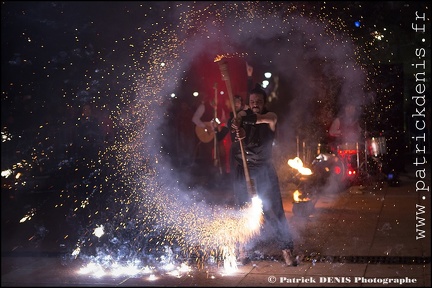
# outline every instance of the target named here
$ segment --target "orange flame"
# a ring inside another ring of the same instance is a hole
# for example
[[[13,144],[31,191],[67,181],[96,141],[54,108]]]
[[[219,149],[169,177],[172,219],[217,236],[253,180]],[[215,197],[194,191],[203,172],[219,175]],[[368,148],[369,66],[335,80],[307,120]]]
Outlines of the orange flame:
[[[224,57],[224,55],[217,55],[215,59],[214,58],[214,62],[217,62],[223,59]]]
[[[303,194],[298,190],[296,190],[293,194],[293,198],[295,202],[310,201],[310,198],[301,198],[299,197]]]
[[[220,61],[224,58],[232,58],[236,56],[243,57],[247,55],[247,53],[233,53],[235,54],[225,53],[227,54],[218,55],[215,57],[214,62],[216,62]]]

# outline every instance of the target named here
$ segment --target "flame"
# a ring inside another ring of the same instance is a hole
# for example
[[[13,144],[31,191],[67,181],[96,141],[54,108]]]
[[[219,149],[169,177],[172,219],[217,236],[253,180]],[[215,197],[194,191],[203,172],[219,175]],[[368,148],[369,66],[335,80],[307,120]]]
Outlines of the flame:
[[[297,190],[293,193],[293,198],[295,202],[299,202],[300,200],[299,196],[302,194]]]
[[[218,62],[224,58],[224,55],[217,55],[214,60],[214,62]]]
[[[295,169],[299,169],[298,168],[303,166],[303,162],[302,161],[299,157],[295,157],[294,159],[289,159],[288,161],[288,165],[293,168]]]
[[[295,159],[289,159],[288,161],[288,165],[296,170],[303,175],[312,175],[312,173],[311,169],[304,167],[303,164],[302,160],[298,157],[293,158]]]
[[[299,197],[303,194],[298,190],[296,190],[293,194],[293,198],[295,202],[310,201],[310,198],[301,198]]]
[[[303,175],[312,175],[312,173],[311,169],[305,167],[301,167],[297,170]]]

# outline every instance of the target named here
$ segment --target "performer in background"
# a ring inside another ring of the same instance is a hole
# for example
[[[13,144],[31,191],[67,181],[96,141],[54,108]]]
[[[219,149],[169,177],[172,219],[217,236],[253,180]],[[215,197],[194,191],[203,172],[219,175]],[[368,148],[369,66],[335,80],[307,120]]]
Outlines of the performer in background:
[[[336,153],[337,147],[344,144],[349,145],[355,147],[355,144],[362,140],[361,129],[359,122],[359,114],[355,105],[351,103],[347,103],[349,104],[344,105],[342,112],[334,119],[329,129],[329,134],[331,137],[330,141],[330,145],[332,152]]]
[[[360,172],[361,163],[364,162],[364,141],[362,135],[362,130],[359,121],[359,114],[356,106],[352,103],[348,103],[343,106],[343,108],[341,112],[333,121],[329,129],[329,137],[330,135],[329,147],[331,152],[342,160],[343,165],[346,169],[345,173],[339,174],[339,183],[344,185],[347,184],[351,184],[360,181]]]
[[[226,112],[222,105],[216,105],[215,99],[212,97],[205,97],[203,101],[199,104],[192,117],[192,121],[196,126],[196,134],[199,141],[196,147],[195,156],[195,161],[199,167],[201,172],[206,171],[210,171],[210,174],[216,173],[225,174],[229,172],[229,166],[226,162],[227,149],[224,140],[229,131],[228,127],[226,125]]]

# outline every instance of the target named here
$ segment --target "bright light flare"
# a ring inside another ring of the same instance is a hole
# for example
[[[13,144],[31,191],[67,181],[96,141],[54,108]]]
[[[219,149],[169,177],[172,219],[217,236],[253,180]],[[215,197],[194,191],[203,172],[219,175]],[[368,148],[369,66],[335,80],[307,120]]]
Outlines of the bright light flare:
[[[101,226],[96,227],[93,233],[95,236],[99,238],[105,234],[104,230],[104,226],[103,225],[99,225]]]
[[[110,267],[105,267],[105,266],[95,262],[90,262],[85,266],[79,269],[78,273],[84,275],[89,275],[98,278],[108,275],[113,277],[128,276],[134,277],[143,274],[150,274],[149,276],[150,280],[154,275],[152,269],[147,266],[144,268],[140,268],[138,263],[131,263],[123,265],[117,262],[110,265]]]
[[[247,227],[252,231],[259,231],[259,229],[262,223],[263,219],[262,204],[262,200],[257,196],[256,196],[251,199],[252,204],[245,210],[247,217],[246,217],[249,221],[248,220]]]
[[[6,169],[8,170],[5,170],[1,172],[1,176],[6,178],[9,177],[13,173],[11,169]]]
[[[4,142],[10,141],[12,138],[12,134],[8,133],[10,132],[5,131],[1,131],[2,144]]]
[[[103,268],[103,267],[96,263],[92,263],[94,262],[90,263],[89,263],[85,266],[79,269],[78,273],[80,274],[87,275],[91,274],[92,276],[97,277],[101,277],[107,274],[105,272]]]
[[[113,265],[112,271],[112,275],[117,277],[120,276],[124,275],[131,276],[135,276],[139,274],[140,274],[141,270],[137,267],[134,265],[132,265],[122,266],[117,263]]]
[[[34,208],[32,208],[28,213],[21,218],[19,222],[22,223],[28,220],[31,220],[36,213],[36,209]]]
[[[301,167],[297,170],[303,175],[312,175],[312,173],[311,169],[310,169],[306,167]]]
[[[180,278],[184,275],[182,274],[187,274],[191,272],[192,270],[190,266],[185,263],[182,263],[179,268],[174,269],[171,271],[167,272],[167,274],[173,276],[177,278]]]
[[[150,274],[152,271],[154,269],[148,266],[147,266],[143,268],[142,272],[145,274]]]
[[[382,40],[384,37],[385,36],[381,33],[377,31],[373,31],[371,34],[372,37],[374,37],[374,39],[378,40]]]
[[[310,201],[310,198],[301,198],[299,197],[303,194],[298,190],[296,190],[293,194],[293,198],[295,202]]]
[[[312,173],[311,169],[308,168],[303,166],[303,162],[302,161],[299,157],[295,157],[294,159],[289,159],[288,161],[288,165],[296,170],[303,175],[312,175]]]
[[[303,163],[301,159],[298,157],[293,158],[295,159],[289,159],[288,161],[288,165],[293,168],[297,170],[298,168],[303,167]]]
[[[32,218],[31,215],[26,215],[22,218],[21,218],[19,222],[22,223],[26,221],[31,219]]]
[[[80,254],[81,250],[81,249],[82,248],[78,247],[75,249],[74,250],[71,255],[75,257],[75,258]]]
[[[233,247],[228,247],[226,246],[223,248],[224,252],[224,270],[226,274],[232,274],[238,270],[237,264],[235,250]]]

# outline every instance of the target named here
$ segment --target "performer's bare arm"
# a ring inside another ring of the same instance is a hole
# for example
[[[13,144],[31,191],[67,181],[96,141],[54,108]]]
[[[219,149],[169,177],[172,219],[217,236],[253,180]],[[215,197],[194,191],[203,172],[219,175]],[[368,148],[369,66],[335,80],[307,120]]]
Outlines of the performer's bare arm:
[[[269,124],[270,129],[273,131],[275,131],[277,120],[277,115],[273,112],[268,112],[264,114],[256,114],[257,118],[256,124],[262,124],[264,123]],[[246,116],[246,112],[245,111],[241,111],[238,113],[238,117],[241,117]]]
[[[257,114],[257,124],[265,123],[269,124],[271,130],[274,131],[275,131],[277,120],[277,115],[273,112],[268,112],[264,114]]]

